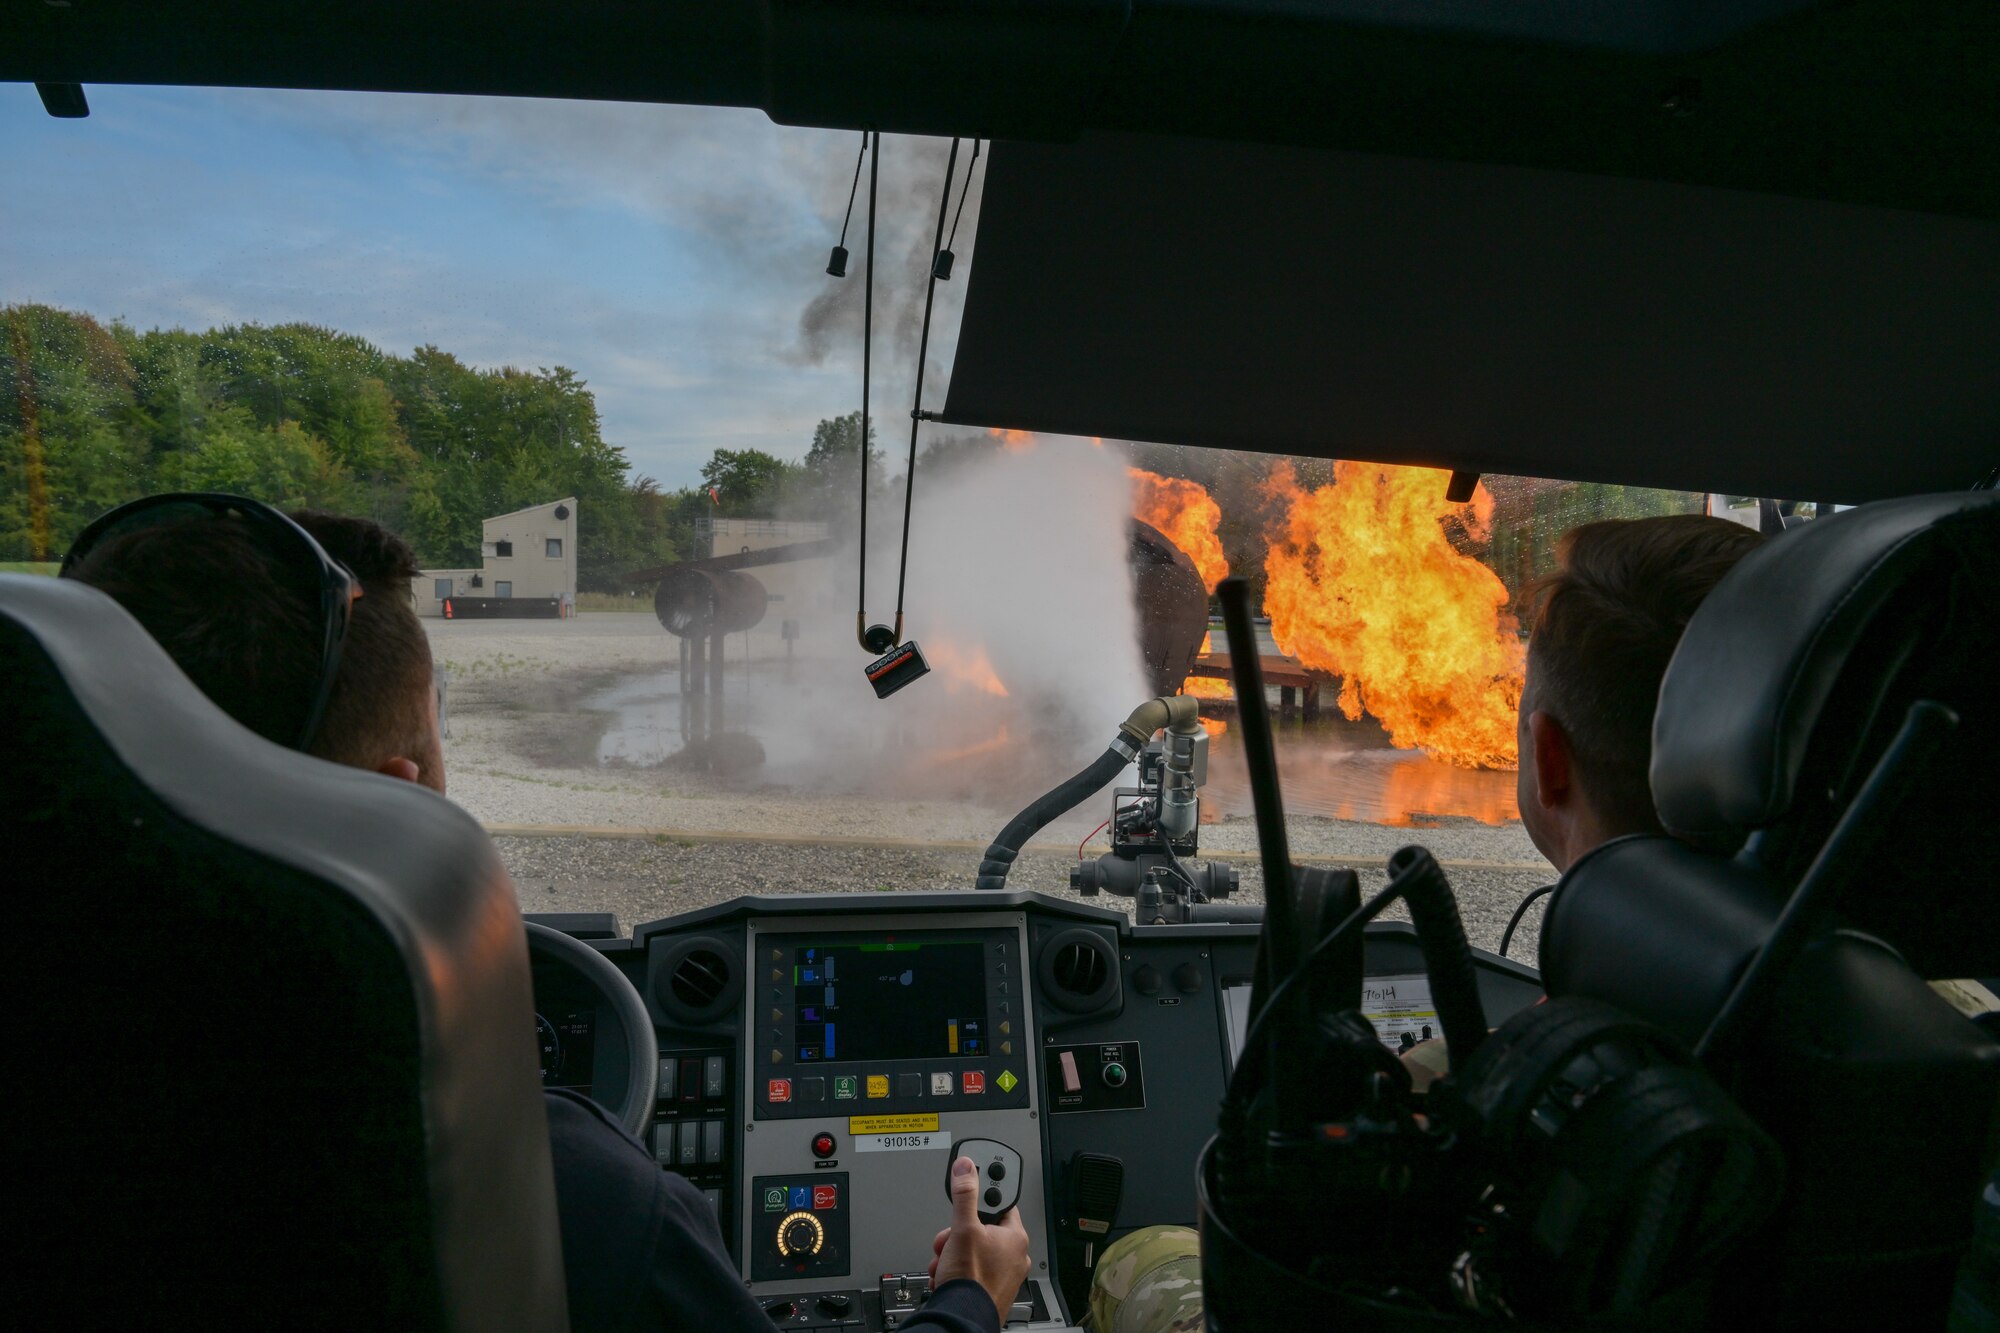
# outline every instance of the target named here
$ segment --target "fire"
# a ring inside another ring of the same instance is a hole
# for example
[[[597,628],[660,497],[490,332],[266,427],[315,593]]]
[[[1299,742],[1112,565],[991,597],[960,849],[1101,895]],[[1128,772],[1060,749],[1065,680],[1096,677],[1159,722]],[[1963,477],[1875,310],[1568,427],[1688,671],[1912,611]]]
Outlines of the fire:
[[[1032,432],[999,428],[991,428],[988,433],[998,440],[1004,448],[1011,452],[1023,452],[1035,447],[1036,437]]]
[[[1208,591],[1212,592],[1230,570],[1217,532],[1221,517],[1220,507],[1201,484],[1182,479],[1165,477],[1140,468],[1127,468],[1134,484],[1133,516],[1158,529],[1193,562]]]
[[[927,662],[953,692],[967,686],[998,697],[1007,697],[1009,692],[992,666],[983,645],[961,646],[950,640],[932,640],[924,649]]]
[[[1460,769],[1427,764],[1415,756],[1407,756],[1390,766],[1386,788],[1381,798],[1382,822],[1406,827],[1425,816],[1464,816],[1493,827],[1519,819],[1516,794],[1511,781],[1504,779],[1488,782],[1473,781],[1475,775]]]
[[[1509,595],[1495,573],[1452,547],[1439,520],[1455,515],[1474,535],[1483,535],[1491,518],[1492,499],[1481,486],[1469,503],[1454,506],[1443,499],[1447,476],[1443,471],[1339,462],[1334,484],[1306,493],[1288,464],[1280,464],[1270,479],[1271,492],[1289,508],[1267,554],[1264,607],[1281,650],[1342,679],[1339,706],[1351,721],[1366,711],[1383,723],[1393,743],[1463,767],[1507,768],[1516,764],[1515,721],[1523,681],[1524,651],[1504,610]]]
[[[1183,682],[1180,693],[1198,698],[1232,700],[1234,696],[1233,686],[1229,681],[1214,677],[1190,674]],[[1199,655],[1208,655],[1212,650],[1212,634],[1205,634],[1200,648]]]
[[[924,762],[930,767],[940,767],[957,763],[967,759],[1004,751],[1010,744],[1009,728],[1003,724],[992,737],[960,747],[939,752],[928,757]]]

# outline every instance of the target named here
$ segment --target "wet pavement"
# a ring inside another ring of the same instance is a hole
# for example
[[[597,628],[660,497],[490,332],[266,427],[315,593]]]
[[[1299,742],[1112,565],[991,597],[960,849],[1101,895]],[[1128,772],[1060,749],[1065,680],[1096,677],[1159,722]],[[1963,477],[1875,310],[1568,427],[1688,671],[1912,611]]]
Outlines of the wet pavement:
[[[713,695],[682,694],[678,670],[632,676],[584,700],[583,707],[609,716],[596,750],[599,764],[633,768],[692,766],[723,781],[785,786],[797,783],[821,789],[831,776],[821,735],[775,715],[792,713],[784,677],[768,671],[736,671],[719,706]],[[1513,772],[1465,769],[1391,746],[1373,721],[1350,722],[1335,713],[1310,724],[1299,721],[1277,724],[1274,737],[1287,813],[1352,821],[1421,826],[1425,817],[1466,818],[1494,826],[1518,819]],[[892,774],[873,764],[850,769],[840,782],[863,791],[878,782],[905,791],[911,774],[997,755],[1011,744],[1007,724],[969,722],[951,735],[930,727]],[[1211,740],[1209,782],[1203,794],[1206,817],[1249,816],[1251,803],[1239,728],[1231,717]]]

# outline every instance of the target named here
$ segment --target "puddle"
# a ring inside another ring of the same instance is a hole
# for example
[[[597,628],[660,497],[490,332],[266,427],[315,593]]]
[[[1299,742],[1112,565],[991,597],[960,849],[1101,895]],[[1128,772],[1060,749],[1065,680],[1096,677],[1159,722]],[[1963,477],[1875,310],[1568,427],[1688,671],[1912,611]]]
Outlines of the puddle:
[[[629,678],[587,699],[583,706],[612,715],[597,746],[599,764],[651,769],[684,769],[730,787],[784,786],[819,792],[842,791],[994,800],[1001,804],[1051,785],[1050,747],[1030,716],[996,726],[991,714],[925,718],[920,725],[905,725],[900,714],[859,712],[837,705],[816,709],[809,686],[764,672],[734,673],[719,708],[714,695],[682,695],[676,669]],[[1309,726],[1295,722],[1278,728],[1276,745],[1287,813],[1422,828],[1426,816],[1470,818],[1493,826],[1517,820],[1515,773],[1463,769],[1389,746],[1379,727],[1333,717]],[[1211,742],[1210,776],[1202,798],[1206,818],[1253,814],[1239,736],[1233,723]]]
[[[1380,743],[1358,745],[1341,724],[1281,728],[1274,739],[1286,815],[1316,815],[1343,820],[1423,827],[1425,816],[1470,818],[1493,826],[1518,820],[1515,772],[1465,769]],[[1204,814],[1251,817],[1253,809],[1241,746],[1233,730],[1211,740],[1210,775],[1202,796]]]

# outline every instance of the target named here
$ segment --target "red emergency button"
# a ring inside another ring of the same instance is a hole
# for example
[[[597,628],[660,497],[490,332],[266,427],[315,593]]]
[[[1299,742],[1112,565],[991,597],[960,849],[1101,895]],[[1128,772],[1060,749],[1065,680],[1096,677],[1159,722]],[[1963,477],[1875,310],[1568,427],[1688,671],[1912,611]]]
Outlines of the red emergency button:
[[[821,1132],[812,1139],[810,1147],[812,1153],[816,1158],[825,1159],[832,1157],[836,1151],[837,1145],[834,1136],[827,1132]]]

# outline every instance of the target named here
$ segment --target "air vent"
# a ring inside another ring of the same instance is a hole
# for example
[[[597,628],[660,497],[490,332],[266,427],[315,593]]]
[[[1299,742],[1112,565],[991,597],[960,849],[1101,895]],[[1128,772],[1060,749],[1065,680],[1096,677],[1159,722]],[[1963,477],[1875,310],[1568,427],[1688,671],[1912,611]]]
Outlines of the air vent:
[[[670,982],[676,999],[690,1010],[706,1008],[722,996],[728,987],[730,970],[726,959],[714,951],[704,949],[691,952],[682,958],[671,975]]]
[[[1101,989],[1108,970],[1108,964],[1099,949],[1090,944],[1072,943],[1056,951],[1052,971],[1055,988],[1076,995],[1090,995]]]
[[[654,997],[662,1011],[675,1022],[696,1027],[711,1023],[729,1011],[735,1004],[736,964],[734,951],[721,941],[710,937],[693,937],[669,946],[654,977]]]
[[[1114,943],[1094,930],[1078,927],[1056,933],[1042,948],[1037,969],[1042,990],[1051,1003],[1072,1013],[1087,1014],[1117,1005],[1119,982]]]

